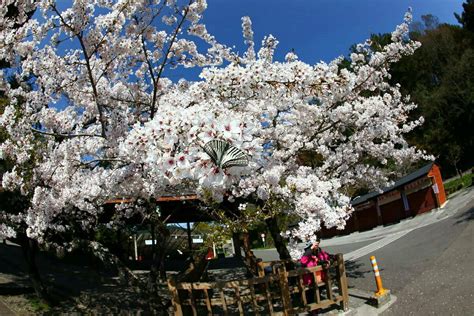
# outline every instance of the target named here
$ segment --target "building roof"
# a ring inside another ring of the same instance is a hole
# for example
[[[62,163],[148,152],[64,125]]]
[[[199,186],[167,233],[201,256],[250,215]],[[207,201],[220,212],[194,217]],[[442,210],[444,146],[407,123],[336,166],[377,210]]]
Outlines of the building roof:
[[[399,179],[391,186],[382,189],[383,191],[382,193],[378,191],[373,191],[361,196],[354,198],[351,202],[352,205],[355,206],[363,203],[371,199],[380,195],[396,189],[407,184],[427,175],[433,166],[433,162],[430,163],[415,171]]]

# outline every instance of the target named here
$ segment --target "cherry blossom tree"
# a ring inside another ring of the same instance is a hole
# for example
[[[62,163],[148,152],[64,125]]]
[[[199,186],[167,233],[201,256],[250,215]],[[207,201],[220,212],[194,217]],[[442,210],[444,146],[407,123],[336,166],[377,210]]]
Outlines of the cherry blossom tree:
[[[2,158],[12,163],[14,167],[3,175],[2,187],[6,190],[20,192],[28,201],[22,210],[1,213],[0,234],[13,239],[24,228],[29,239],[52,246],[59,250],[72,248],[84,244],[105,260],[106,249],[90,238],[100,221],[104,203],[108,199],[123,196],[146,199],[135,205],[120,205],[117,213],[119,218],[110,219],[110,226],[134,212],[141,212],[153,220],[154,205],[148,205],[149,197],[157,197],[166,184],[150,187],[135,187],[140,167],[118,157],[120,143],[135,125],[153,119],[160,110],[160,99],[174,84],[163,76],[164,72],[175,67],[189,67],[221,64],[223,60],[234,58],[230,50],[216,42],[199,21],[207,5],[205,1],[192,0],[187,2],[163,1],[74,1],[70,8],[64,8],[64,3],[53,1],[7,1],[1,9],[0,60],[9,68],[2,72],[1,87],[8,102],[1,115],[1,127],[7,136],[0,149]],[[189,39],[194,37],[204,45],[203,53],[198,53],[197,44]],[[8,14],[13,5],[17,14]],[[116,258],[108,256],[106,260],[117,262]],[[30,12],[36,12],[32,18]]]
[[[199,182],[199,188],[205,197],[207,192],[215,200],[242,198],[260,205],[254,219],[268,219],[280,212],[296,215],[302,220],[297,228],[286,233],[300,239],[315,238],[314,233],[322,226],[343,228],[352,211],[350,193],[357,187],[379,187],[390,182],[391,173],[385,166],[392,164],[401,165],[420,158],[431,159],[407,144],[403,135],[422,123],[422,118],[408,123],[407,114],[416,106],[401,96],[398,86],[391,86],[387,83],[389,65],[403,56],[412,53],[420,45],[408,39],[408,25],[412,16],[408,12],[404,21],[392,34],[393,43],[376,52],[370,50],[368,43],[359,45],[358,52],[350,55],[352,62],[349,68],[342,66],[342,57],[328,64],[321,62],[313,66],[300,61],[294,53],[289,53],[284,62],[273,61],[273,53],[278,42],[271,36],[265,37],[259,51],[255,52],[249,18],[243,18],[243,28],[248,50],[239,60],[224,67],[207,67],[201,74],[202,81],[191,84],[172,99],[171,112],[134,128],[123,146],[123,156],[134,157],[143,164],[151,164],[150,170],[159,170],[160,158],[155,156],[163,146],[162,140],[169,139],[168,133],[175,133],[171,145],[166,146],[164,158],[171,156],[165,178],[171,183],[186,178]],[[247,167],[221,168],[210,161],[201,148],[212,139],[221,139],[244,151],[250,160]],[[300,155],[307,151],[318,157],[320,163],[311,167],[300,164]],[[181,96],[185,91],[188,99],[183,104]],[[297,257],[300,253],[294,252],[292,257]],[[244,221],[253,220],[247,216]]]
[[[0,124],[8,136],[0,147],[2,158],[11,161],[15,167],[3,175],[2,187],[6,190],[21,192],[28,202],[25,210],[13,215],[1,213],[0,234],[14,238],[18,226],[25,225],[28,238],[59,248],[70,249],[84,243],[105,259],[106,248],[87,237],[97,227],[104,213],[103,205],[109,199],[123,197],[132,199],[133,203],[119,205],[107,224],[114,227],[137,212],[146,218],[156,218],[154,200],[169,188],[186,185],[193,186],[206,202],[238,201],[241,217],[236,223],[273,218],[280,213],[293,215],[302,220],[297,228],[287,232],[288,237],[312,238],[321,225],[343,228],[351,212],[350,193],[354,187],[365,186],[378,187],[387,183],[391,175],[384,166],[390,163],[403,164],[423,157],[429,158],[406,143],[403,136],[422,123],[422,119],[409,122],[407,113],[416,107],[401,95],[398,87],[387,84],[390,64],[413,52],[419,45],[408,38],[409,13],[392,34],[393,42],[377,52],[372,52],[368,43],[359,45],[357,52],[352,54],[350,67],[343,66],[342,58],[313,65],[300,61],[295,53],[289,52],[284,61],[272,60],[278,41],[271,35],[265,37],[257,52],[249,17],[242,18],[243,37],[249,49],[241,56],[217,41],[199,21],[207,5],[204,0],[176,1],[141,1],[77,0],[67,9],[59,2],[47,0],[33,3],[18,1],[19,12],[31,12],[31,5],[37,9],[31,20],[20,14],[15,18],[0,15],[0,60],[6,60],[11,67],[2,73],[2,88],[9,102],[0,118]],[[174,68],[202,67],[201,80],[172,82],[163,75]],[[204,149],[216,140],[224,144],[216,159]],[[306,151],[318,157],[317,165],[305,166],[299,158]],[[240,164],[223,164],[233,152],[245,157]],[[242,202],[251,202],[258,206],[253,212],[246,212],[248,206]],[[5,79],[13,76],[19,85],[13,86]],[[116,265],[118,260],[108,256]]]

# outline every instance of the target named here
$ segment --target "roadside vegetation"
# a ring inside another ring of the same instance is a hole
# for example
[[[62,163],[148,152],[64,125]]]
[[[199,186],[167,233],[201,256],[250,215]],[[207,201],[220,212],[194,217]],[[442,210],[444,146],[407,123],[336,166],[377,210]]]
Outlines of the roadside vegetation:
[[[445,191],[448,196],[464,188],[465,188],[469,187],[473,185],[473,181],[474,175],[471,171],[471,173],[464,174],[463,176],[450,180],[445,183],[444,182]]]

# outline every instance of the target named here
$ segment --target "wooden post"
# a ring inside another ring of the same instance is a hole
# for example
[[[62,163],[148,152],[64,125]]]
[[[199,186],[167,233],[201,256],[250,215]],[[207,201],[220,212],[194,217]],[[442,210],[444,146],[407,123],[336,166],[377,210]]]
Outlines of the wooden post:
[[[222,304],[223,311],[225,315],[228,315],[228,311],[227,304],[225,297],[225,295],[223,287],[219,287],[220,297]]]
[[[192,252],[192,242],[191,231],[190,224],[191,223],[187,222],[187,235],[189,251]]]
[[[188,290],[189,299],[191,307],[193,314],[193,316],[197,316],[197,309],[195,300],[193,295],[192,282],[191,284],[191,288],[189,289]]]
[[[354,231],[358,231],[360,230],[359,221],[357,214],[357,209],[355,209],[352,216],[353,216],[354,220]]]
[[[377,224],[378,226],[383,225],[383,220],[381,212],[380,205],[377,197],[375,200],[375,204],[377,212]]]
[[[265,276],[265,272],[263,263],[264,262],[260,261],[258,262],[257,263],[257,271],[258,277],[263,277]]]
[[[320,304],[321,300],[320,291],[319,292],[319,287],[316,283],[314,287],[315,291],[314,292],[315,298],[315,302],[318,304]]]
[[[249,289],[251,297],[251,301],[253,309],[255,315],[259,315],[259,308],[256,297],[255,290],[255,285],[253,281],[251,280],[249,280]]]
[[[292,307],[290,294],[289,290],[287,274],[286,269],[284,265],[278,268],[279,283],[281,292],[282,299],[283,311],[285,316],[290,314],[291,312]]]
[[[331,278],[329,274],[329,269],[325,269],[321,270],[325,272],[323,272],[326,276],[326,281],[325,279],[327,295],[329,300],[334,301],[334,296],[332,290],[332,283]]]
[[[404,205],[404,209],[405,213],[404,214],[406,219],[412,215],[412,211],[411,211],[408,199],[405,191],[403,187],[400,191],[401,197]]]
[[[172,303],[174,310],[174,315],[177,316],[182,316],[183,314],[179,297],[179,295],[178,291],[176,287],[176,282],[173,275],[168,280],[168,287],[172,295]]]
[[[272,295],[271,297],[269,282],[267,281],[265,281],[265,293],[267,300],[267,304],[269,311],[270,314],[273,314],[273,306]]]
[[[297,285],[300,292],[301,299],[303,303],[304,306],[308,305],[307,304],[306,291],[305,286],[303,280],[303,276],[304,275],[300,274],[298,276],[298,283]]]
[[[236,298],[238,308],[240,315],[243,315],[244,311],[243,309],[243,305],[240,293],[239,287],[238,285],[234,287]]]
[[[212,315],[212,310],[211,299],[208,292],[208,289],[204,289],[205,299],[207,309],[209,314]]]
[[[345,263],[344,265],[343,255],[339,253],[339,254],[336,255],[337,267],[336,272],[337,270],[337,276],[339,284],[339,291],[341,296],[342,294],[343,299],[341,303],[341,308],[345,311],[347,311],[349,307],[349,303],[348,286],[345,269]]]

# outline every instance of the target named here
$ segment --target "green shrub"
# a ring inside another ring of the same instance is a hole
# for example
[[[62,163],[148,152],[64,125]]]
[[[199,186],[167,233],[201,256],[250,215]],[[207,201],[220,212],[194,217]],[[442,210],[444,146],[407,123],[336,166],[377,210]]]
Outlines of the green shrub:
[[[445,183],[444,184],[445,191],[448,196],[455,192],[460,190],[466,187],[472,186],[473,182],[473,174],[469,173],[464,175],[460,178],[455,179]]]

